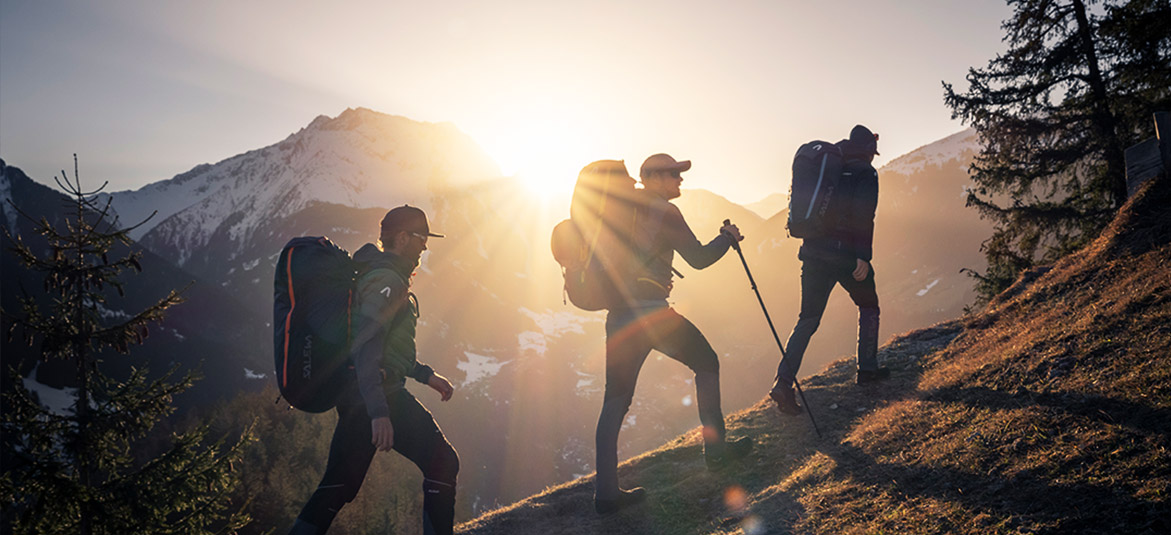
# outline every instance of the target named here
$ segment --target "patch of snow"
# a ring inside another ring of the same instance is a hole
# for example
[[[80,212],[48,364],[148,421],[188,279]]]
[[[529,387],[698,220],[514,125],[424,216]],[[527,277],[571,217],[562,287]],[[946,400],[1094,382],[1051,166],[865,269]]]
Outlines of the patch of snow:
[[[580,371],[576,371],[576,373],[579,377],[579,380],[576,385],[576,389],[579,390],[585,389],[591,387],[593,387],[596,380],[594,376]]]
[[[495,376],[509,361],[500,362],[496,358],[477,354],[465,351],[464,354],[468,361],[458,361],[456,365],[457,368],[464,371],[466,375],[464,385],[470,384],[484,378]]]
[[[599,318],[580,315],[573,312],[548,312],[543,314],[521,307],[518,312],[530,318],[541,330],[546,337],[557,337],[564,333],[584,334],[584,323],[592,321],[603,321]]]
[[[98,313],[102,318],[106,319],[127,320],[131,319],[132,316],[122,311],[108,309],[102,303],[96,303],[96,309]]]
[[[48,386],[35,380],[37,368],[33,368],[28,377],[22,378],[23,387],[36,395],[42,406],[52,413],[63,416],[71,414],[77,398],[77,388],[67,388],[59,389]]]
[[[917,296],[921,297],[927,294],[933,287],[939,283],[941,279],[937,278],[926,286],[925,288],[918,291]]]
[[[785,239],[772,238],[768,241],[762,242],[758,245],[757,250],[758,253],[763,253],[766,246],[766,244],[769,248],[774,249],[784,246],[786,241]]]
[[[540,355],[545,355],[547,348],[547,343],[545,335],[541,333],[533,331],[526,331],[518,334],[518,342],[519,348],[522,353],[530,350]]]
[[[260,260],[259,258],[254,260],[243,264],[243,268],[245,271],[249,271],[253,269],[259,265]]]
[[[8,203],[12,200],[12,185],[6,174],[0,168],[0,203],[7,217],[7,227],[14,235],[18,233],[16,227],[18,219],[16,211],[10,208],[11,204]]]
[[[245,367],[244,370],[246,379],[265,379],[268,375],[264,373],[257,373],[250,369]]]

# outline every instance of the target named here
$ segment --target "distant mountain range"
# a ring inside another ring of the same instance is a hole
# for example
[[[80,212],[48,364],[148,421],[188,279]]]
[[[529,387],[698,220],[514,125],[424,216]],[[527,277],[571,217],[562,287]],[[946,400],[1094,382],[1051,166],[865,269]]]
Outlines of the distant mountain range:
[[[154,265],[130,282],[133,288],[182,287],[194,279],[189,302],[174,309],[176,337],[156,336],[142,352],[154,361],[203,362],[210,389],[198,399],[207,402],[271,381],[271,286],[277,253],[288,239],[302,235],[327,235],[351,251],[376,238],[378,222],[388,208],[407,203],[427,209],[434,228],[449,237],[432,241],[413,285],[422,307],[418,342],[420,358],[454,380],[459,388],[452,403],[436,404],[427,392],[419,392],[464,458],[478,467],[461,477],[461,490],[477,509],[508,502],[593,470],[593,432],[604,384],[603,314],[580,311],[563,302],[560,271],[547,247],[552,226],[567,215],[567,198],[546,204],[500,170],[472,140],[449,124],[422,123],[363,109],[349,109],[334,118],[322,116],[284,140],[135,190],[106,194],[123,222],[136,222],[156,209],[160,213],[133,234]],[[973,298],[972,284],[958,269],[983,267],[978,247],[990,228],[962,205],[967,166],[977,146],[973,135],[961,133],[896,159],[880,170],[880,206],[876,224],[875,265],[883,314],[882,337],[956,317]],[[685,278],[677,281],[671,302],[706,333],[722,359],[725,410],[729,412],[755,403],[770,384],[779,355],[738,258],[728,258],[698,273],[680,262]],[[799,241],[786,236],[783,194],[745,208],[704,190],[688,190],[676,202],[701,240],[712,239],[724,218],[732,218],[746,235],[743,251],[783,339],[795,322],[799,304]],[[696,425],[692,380],[686,368],[652,356],[644,370],[620,448],[621,455],[642,451]],[[843,292],[836,293],[802,370],[809,374],[853,350],[857,314]],[[54,194],[6,166],[0,195],[21,207]],[[5,252],[4,306],[7,311],[17,292],[8,275],[19,271]],[[39,200],[38,211],[59,217],[51,200]],[[3,211],[0,222],[19,233],[12,211]],[[5,341],[4,358],[8,364],[13,347]],[[40,286],[22,273],[29,289]]]
[[[772,193],[763,199],[743,206],[752,211],[761,217],[768,218],[788,208],[789,197],[786,193]]]

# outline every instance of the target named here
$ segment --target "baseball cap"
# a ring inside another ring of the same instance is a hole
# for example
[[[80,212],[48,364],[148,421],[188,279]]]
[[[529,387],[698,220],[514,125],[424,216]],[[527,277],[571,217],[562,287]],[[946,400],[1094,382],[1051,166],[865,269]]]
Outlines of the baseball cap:
[[[640,178],[645,178],[649,177],[651,173],[658,171],[665,171],[680,172],[687,171],[691,166],[690,160],[677,161],[669,155],[664,153],[660,153],[650,156],[645,160],[640,169]]]
[[[431,232],[428,223],[425,213],[419,208],[404,204],[391,210],[386,214],[381,222],[381,236],[389,236],[392,232],[403,231],[414,232],[425,236],[443,238],[444,235]]]

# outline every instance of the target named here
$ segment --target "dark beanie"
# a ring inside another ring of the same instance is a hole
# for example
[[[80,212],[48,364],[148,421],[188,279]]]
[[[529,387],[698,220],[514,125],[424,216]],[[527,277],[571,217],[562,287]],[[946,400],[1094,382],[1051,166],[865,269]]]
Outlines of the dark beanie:
[[[877,142],[878,136],[865,126],[861,125],[856,125],[851,131],[848,144],[849,148],[848,152],[862,155],[879,154],[877,150]]]

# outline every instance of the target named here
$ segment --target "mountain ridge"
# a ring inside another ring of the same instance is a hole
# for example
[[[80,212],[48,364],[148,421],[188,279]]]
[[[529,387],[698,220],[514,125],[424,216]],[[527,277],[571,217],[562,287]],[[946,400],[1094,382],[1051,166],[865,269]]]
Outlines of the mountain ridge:
[[[363,108],[349,108],[334,118],[319,116],[308,125],[275,144],[236,155],[214,164],[202,164],[169,180],[155,182],[137,190],[111,193],[101,197],[111,199],[114,209],[121,217],[137,221],[156,209],[159,213],[157,221],[136,229],[132,236],[154,249],[171,249],[180,252],[172,259],[182,266],[189,259],[182,253],[204,246],[215,233],[240,244],[264,221],[289,216],[313,202],[325,202],[360,208],[377,207],[395,197],[410,199],[427,209],[435,192],[462,185],[474,180],[499,177],[499,169],[471,139],[447,123],[424,123]],[[415,161],[430,161],[430,168],[421,169]],[[409,155],[412,161],[403,160],[399,153]]]

